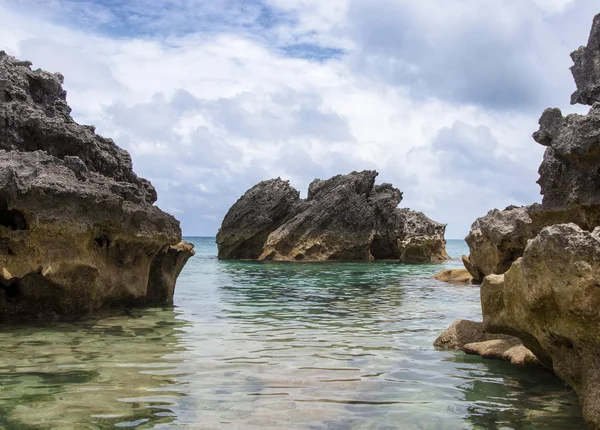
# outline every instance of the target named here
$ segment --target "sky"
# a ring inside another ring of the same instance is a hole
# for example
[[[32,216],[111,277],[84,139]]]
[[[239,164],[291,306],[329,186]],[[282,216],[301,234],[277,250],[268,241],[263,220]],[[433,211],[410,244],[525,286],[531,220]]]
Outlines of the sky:
[[[0,48],[43,69],[64,74],[68,101],[78,122],[97,126],[97,133],[110,137],[131,153],[136,173],[152,181],[159,194],[158,206],[179,218],[184,235],[214,236],[228,208],[248,189],[261,180],[279,177],[289,180],[304,196],[311,180],[368,168],[379,171],[378,183],[390,182],[405,193],[400,206],[425,212],[431,219],[448,224],[446,238],[464,238],[474,220],[492,209],[540,201],[537,171],[544,149],[530,138],[545,107],[559,107],[566,113],[586,113],[587,107],[568,105],[574,89],[569,53],[586,43],[593,17],[600,9],[595,0],[273,0],[0,0]]]

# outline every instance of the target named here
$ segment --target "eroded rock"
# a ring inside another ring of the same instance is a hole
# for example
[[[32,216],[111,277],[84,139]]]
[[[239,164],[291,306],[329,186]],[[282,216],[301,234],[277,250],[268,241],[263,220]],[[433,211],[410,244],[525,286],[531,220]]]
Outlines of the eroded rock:
[[[501,334],[494,334],[486,332],[482,323],[466,320],[459,319],[452,324],[449,328],[436,339],[433,345],[439,348],[461,350],[468,354],[474,355],[478,355],[484,358],[499,359],[521,366],[543,366],[528,349],[523,346],[521,340],[512,336]]]
[[[600,227],[590,233],[571,223],[546,227],[526,248],[523,257],[517,260],[504,275],[487,276],[481,288],[484,329],[491,332],[508,333],[519,337],[541,362],[551,368],[577,391],[583,407],[584,418],[595,428],[600,427],[600,387],[597,383],[600,377],[600,293]]]
[[[469,285],[473,283],[473,278],[466,268],[458,268],[456,269],[447,269],[440,272],[434,275],[434,279],[444,282],[459,285]]]
[[[600,15],[597,15],[594,19],[587,46],[582,46],[572,53],[571,57],[574,63],[571,69],[577,88],[571,97],[571,104],[581,103],[580,104],[592,105],[596,102],[600,101],[600,63],[597,58],[600,58]]]
[[[219,258],[230,259],[285,260],[298,261],[393,259],[408,263],[417,263],[443,261],[448,258],[445,249],[445,225],[434,222],[421,213],[397,207],[402,198],[402,193],[390,184],[375,185],[375,179],[378,173],[374,171],[362,171],[333,177],[327,180],[317,179],[310,184],[307,199],[300,199],[298,192],[287,183],[279,179],[261,182],[249,190],[232,207],[227,214],[217,236]]]
[[[36,318],[72,318],[118,304],[165,303],[172,300],[175,281],[184,264],[193,253],[192,246],[183,242],[178,221],[155,206],[156,192],[149,182],[136,176],[133,171],[129,154],[109,139],[96,135],[93,127],[79,125],[71,117],[62,85],[63,75],[29,70],[30,63],[19,61],[0,51],[0,320]]]

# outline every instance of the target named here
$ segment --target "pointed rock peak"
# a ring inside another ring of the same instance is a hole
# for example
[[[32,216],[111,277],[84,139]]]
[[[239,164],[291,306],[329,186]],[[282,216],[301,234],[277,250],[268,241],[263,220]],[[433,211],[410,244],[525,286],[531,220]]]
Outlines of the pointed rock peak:
[[[571,69],[577,88],[571,97],[571,104],[577,104],[592,105],[596,102],[600,101],[600,13],[594,18],[587,46],[581,46],[571,54],[574,64]]]

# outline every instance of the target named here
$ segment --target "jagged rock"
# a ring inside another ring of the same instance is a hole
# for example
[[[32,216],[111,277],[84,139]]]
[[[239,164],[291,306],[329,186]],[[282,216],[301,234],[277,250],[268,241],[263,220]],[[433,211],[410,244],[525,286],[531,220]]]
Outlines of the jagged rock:
[[[434,275],[434,279],[444,282],[460,285],[469,285],[473,283],[473,278],[467,269],[463,268],[456,269],[450,269],[444,270]]]
[[[484,217],[477,219],[473,224],[470,232],[465,239],[470,249],[467,268],[473,277],[474,281],[480,283],[486,275],[505,272],[516,259],[521,256],[528,239],[534,237],[536,233],[536,229],[526,207],[510,207],[502,211],[495,209],[491,211]]]
[[[580,104],[592,105],[596,102],[600,101],[600,62],[597,61],[600,56],[600,14],[595,16],[592,27],[587,46],[582,46],[570,55],[575,64],[571,69],[577,88],[571,97],[571,104],[581,103]]]
[[[600,428],[600,342],[600,227],[590,233],[571,223],[547,227],[527,245],[522,258],[518,259],[504,275],[487,276],[481,288],[482,307],[485,331],[511,334],[519,337],[528,348],[546,365],[576,390],[582,403],[584,416],[593,428]]]
[[[261,182],[248,191],[232,207],[227,214],[217,236],[219,258],[230,259],[285,260],[304,261],[394,259],[409,263],[441,261],[447,258],[444,239],[445,225],[434,222],[421,213],[397,208],[403,194],[390,184],[375,185],[376,171],[365,171],[336,176],[327,180],[317,179],[310,184],[307,199],[301,200],[297,191],[281,179]]]
[[[221,228],[217,234],[218,252],[219,258],[236,259],[257,259],[262,255],[264,245],[270,233],[278,228],[295,213],[300,202],[299,192],[289,185],[289,181],[284,181],[279,178],[259,183],[246,192],[230,209],[223,220]]]
[[[598,139],[600,127],[600,103],[592,107],[587,115],[572,114],[564,117],[559,109],[547,109],[539,120],[540,128],[533,136],[537,142],[548,147],[545,152],[544,157],[539,169],[540,177],[538,181],[540,185],[543,196],[542,206],[548,210],[564,209],[575,206],[586,208],[592,222],[597,224],[600,219],[600,160],[600,140]]]
[[[30,63],[19,61],[0,51],[0,320],[36,318],[73,318],[103,308],[125,303],[168,302],[172,300],[175,281],[184,264],[193,253],[192,246],[182,241],[178,220],[154,206],[156,193],[150,182],[136,176],[128,153],[115,145],[113,141],[94,134],[93,127],[79,125],[71,117],[62,85],[63,75],[29,70]]]
[[[574,387],[582,403],[584,417],[593,429],[600,429],[600,314],[600,159],[600,102],[600,53],[600,14],[594,20],[588,45],[572,54],[575,65],[572,69],[577,86],[573,101],[593,105],[588,114],[563,116],[559,109],[547,109],[539,120],[540,129],[532,135],[537,142],[547,147],[539,169],[542,203],[523,208],[510,207],[503,211],[493,211],[473,224],[473,229],[467,238],[471,253],[464,266],[480,281],[484,331],[517,336],[537,359]],[[500,347],[489,344],[470,349],[481,351],[488,348],[495,351]],[[530,360],[518,349],[513,361]]]

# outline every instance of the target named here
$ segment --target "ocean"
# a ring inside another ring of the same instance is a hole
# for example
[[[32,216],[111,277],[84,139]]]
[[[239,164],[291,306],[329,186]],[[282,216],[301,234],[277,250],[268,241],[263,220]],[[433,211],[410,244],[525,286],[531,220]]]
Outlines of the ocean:
[[[433,341],[457,318],[481,320],[478,287],[455,287],[430,278],[443,268],[460,267],[460,255],[469,252],[464,241],[448,241],[448,253],[455,259],[444,264],[405,265],[389,262],[363,263],[270,263],[218,261],[214,238],[185,238],[196,245],[196,256],[190,259],[179,278],[173,307],[120,310],[75,323],[0,325],[0,429],[113,429],[117,428],[268,429],[585,429],[575,394],[555,376],[542,370],[517,368],[507,363],[433,348]]]

